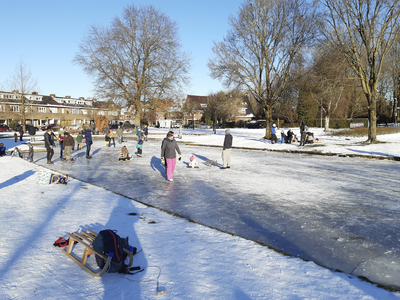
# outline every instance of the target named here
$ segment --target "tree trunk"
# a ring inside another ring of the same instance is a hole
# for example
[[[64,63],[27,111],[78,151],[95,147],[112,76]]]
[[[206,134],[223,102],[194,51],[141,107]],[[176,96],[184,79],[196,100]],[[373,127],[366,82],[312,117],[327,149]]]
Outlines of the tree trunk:
[[[264,113],[266,117],[266,123],[265,121],[266,130],[266,134],[264,138],[265,139],[270,139],[271,137],[271,131],[270,127],[272,124],[272,110],[270,106],[266,106],[268,107],[264,108]]]
[[[376,105],[376,100],[375,96],[370,96],[372,97],[371,102],[368,109],[369,117],[369,123],[368,134],[368,138],[367,142],[373,143],[377,141],[376,134],[376,123],[377,119],[376,114],[376,109],[377,103]]]
[[[329,125],[330,117],[327,115],[325,115],[325,131],[329,131]]]
[[[213,129],[215,135],[216,133],[216,120],[214,117],[213,122]]]
[[[140,126],[140,120],[141,122],[140,113],[141,112],[140,105],[140,101],[136,101],[135,106],[135,127],[138,126]]]

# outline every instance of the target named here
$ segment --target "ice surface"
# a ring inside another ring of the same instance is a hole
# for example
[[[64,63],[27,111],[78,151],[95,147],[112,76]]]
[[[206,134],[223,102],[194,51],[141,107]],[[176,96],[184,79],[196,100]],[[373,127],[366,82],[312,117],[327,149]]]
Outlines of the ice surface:
[[[84,155],[84,150],[75,152],[76,163],[63,163],[57,159],[51,168],[151,205],[176,213],[203,224],[256,241],[260,241],[294,256],[310,260],[332,269],[367,277],[375,282],[400,288],[399,269],[390,262],[399,260],[400,218],[398,167],[398,162],[336,157],[330,157],[236,149],[232,150],[232,168],[228,170],[205,166],[205,160],[209,159],[221,161],[221,148],[180,145],[184,160],[177,164],[173,183],[166,182],[164,168],[160,162],[160,140],[152,140],[144,144],[143,157],[129,162],[117,162],[117,155],[121,147],[105,147],[103,141],[97,140],[93,146],[93,159],[87,160]],[[200,165],[200,169],[188,169],[189,158],[193,154]],[[44,152],[34,155],[37,163],[45,165]],[[135,152],[135,140],[128,140],[125,144],[131,152]],[[385,276],[389,265],[391,276]],[[393,251],[387,256],[385,251]]]

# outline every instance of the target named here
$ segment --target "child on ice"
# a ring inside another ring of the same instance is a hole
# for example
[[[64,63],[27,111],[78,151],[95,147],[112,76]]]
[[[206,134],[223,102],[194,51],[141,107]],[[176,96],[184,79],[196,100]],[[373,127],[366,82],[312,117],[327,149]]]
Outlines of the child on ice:
[[[190,168],[199,168],[197,161],[194,159],[194,155],[193,154],[190,158],[190,162],[188,166]]]
[[[143,140],[140,138],[137,145],[136,144],[137,151],[137,155],[138,157],[142,157],[142,156]]]
[[[130,157],[128,150],[126,146],[123,146],[120,153],[119,152],[119,157],[118,161],[124,161],[129,160],[133,157],[131,155]]]
[[[34,152],[33,146],[29,141],[27,144],[29,147],[29,161],[32,162],[33,162],[33,158]]]
[[[19,150],[18,147],[15,147],[11,155],[12,157],[16,157],[23,158],[22,155]]]
[[[80,131],[76,138],[77,144],[78,144],[77,146],[77,150],[83,149],[82,148],[82,143],[83,137],[81,132]]]

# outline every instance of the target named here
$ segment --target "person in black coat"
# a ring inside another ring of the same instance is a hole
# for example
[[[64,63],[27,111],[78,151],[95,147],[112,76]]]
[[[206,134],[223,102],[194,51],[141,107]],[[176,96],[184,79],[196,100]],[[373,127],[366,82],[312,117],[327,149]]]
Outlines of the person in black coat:
[[[89,127],[86,131],[85,135],[86,145],[87,146],[86,153],[86,158],[92,158],[92,156],[90,156],[91,145],[93,144],[91,131],[91,127]]]
[[[30,139],[31,142],[35,142],[35,138],[36,130],[34,126],[30,126],[28,130],[30,137],[31,141]]]
[[[51,129],[48,129],[44,135],[44,140],[47,153],[47,164],[53,164],[53,162],[51,160],[54,154],[52,139],[51,137],[52,131]]]

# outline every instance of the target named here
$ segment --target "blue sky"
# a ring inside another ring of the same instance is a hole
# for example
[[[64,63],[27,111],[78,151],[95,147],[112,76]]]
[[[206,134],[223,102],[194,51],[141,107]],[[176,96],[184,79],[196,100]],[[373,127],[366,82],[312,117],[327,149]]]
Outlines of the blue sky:
[[[184,50],[190,52],[192,57],[191,86],[186,89],[185,94],[204,95],[224,89],[220,82],[210,78],[207,63],[212,54],[212,41],[221,41],[228,31],[228,18],[231,14],[236,15],[242,0],[153,0],[149,1],[101,0],[94,1],[90,0],[70,1],[41,0],[37,1],[26,0],[22,1],[16,0],[10,1],[0,0],[1,25],[0,34],[1,38],[0,59],[1,63],[0,82],[0,90],[8,90],[5,83],[21,60],[29,66],[32,74],[38,81],[38,92],[44,95],[55,94],[59,96],[69,95],[75,98],[81,97],[90,98],[94,96],[92,79],[84,73],[81,67],[72,63],[74,57],[78,50],[78,44],[91,24],[108,26],[114,17],[122,15],[123,8],[129,4],[140,5],[147,5],[151,4],[169,16],[172,20],[177,22],[181,41]]]

